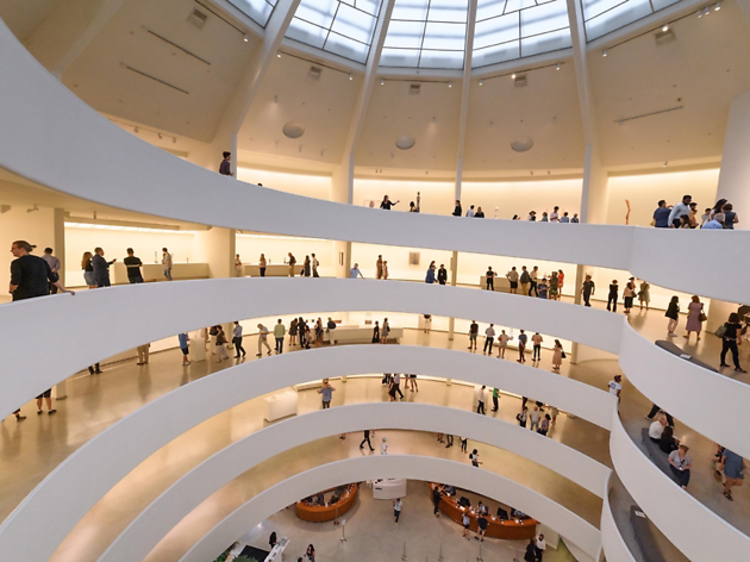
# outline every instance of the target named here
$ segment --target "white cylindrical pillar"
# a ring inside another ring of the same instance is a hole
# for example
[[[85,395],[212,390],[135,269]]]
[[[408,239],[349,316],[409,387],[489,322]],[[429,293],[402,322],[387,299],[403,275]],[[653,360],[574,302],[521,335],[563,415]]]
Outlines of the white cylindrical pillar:
[[[750,229],[750,160],[747,156],[750,149],[750,91],[747,91],[733,100],[730,108],[725,137],[717,195],[717,199],[723,198],[731,202],[740,221],[735,227],[739,229]]]

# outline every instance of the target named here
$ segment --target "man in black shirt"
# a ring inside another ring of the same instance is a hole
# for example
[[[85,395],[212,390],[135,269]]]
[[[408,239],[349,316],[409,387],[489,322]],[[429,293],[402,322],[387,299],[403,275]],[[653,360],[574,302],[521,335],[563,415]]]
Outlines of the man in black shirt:
[[[234,175],[231,169],[231,162],[230,164],[231,157],[231,153],[226,151],[223,154],[223,160],[220,165],[219,172],[221,175],[232,176]]]
[[[441,285],[445,285],[447,282],[447,270],[445,269],[444,264],[441,264],[441,265],[438,271],[437,276],[438,283]]]
[[[20,240],[12,243],[11,252],[16,258],[11,264],[11,278],[9,289],[13,301],[22,300],[50,294],[50,285],[57,287],[61,292],[74,294],[73,291],[66,290],[60,282],[57,274],[53,272],[45,260],[30,253],[35,248],[26,241]]]
[[[123,261],[127,269],[127,273],[129,281],[131,284],[144,282],[140,268],[143,264],[140,258],[134,256],[134,250],[128,247],[127,252],[128,256]]]

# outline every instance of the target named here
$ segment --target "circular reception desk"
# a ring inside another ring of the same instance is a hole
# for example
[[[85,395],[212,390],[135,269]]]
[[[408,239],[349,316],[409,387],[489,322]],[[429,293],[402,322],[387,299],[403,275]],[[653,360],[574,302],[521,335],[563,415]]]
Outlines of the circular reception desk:
[[[538,521],[530,518],[522,519],[501,519],[493,515],[487,515],[488,527],[485,536],[489,537],[510,540],[526,540],[535,537]],[[478,515],[474,507],[464,507],[459,504],[456,497],[442,494],[439,506],[439,510],[448,517],[462,526],[462,515],[467,511],[470,521],[470,530],[477,532],[478,528],[477,519]],[[435,483],[430,483],[431,491],[439,485]]]
[[[316,501],[311,497],[296,503],[296,515],[303,520],[313,522],[324,522],[333,520],[347,512],[352,506],[357,497],[358,487],[358,483],[352,483],[344,487],[344,491],[339,496],[336,492],[339,488],[333,488],[319,493],[324,495],[333,492],[331,499],[322,503]]]

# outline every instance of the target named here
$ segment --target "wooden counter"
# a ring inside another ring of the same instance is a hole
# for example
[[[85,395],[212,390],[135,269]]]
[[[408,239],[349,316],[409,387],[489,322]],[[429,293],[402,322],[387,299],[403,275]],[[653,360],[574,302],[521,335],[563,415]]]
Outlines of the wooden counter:
[[[486,536],[496,538],[511,540],[527,540],[536,536],[536,527],[539,522],[530,518],[519,521],[515,519],[502,520],[489,513],[486,517],[488,521]],[[439,509],[442,513],[462,526],[462,518],[464,511],[468,511],[470,520],[470,529],[476,533],[478,529],[477,518],[474,507],[464,508],[458,505],[456,496],[441,495]],[[438,485],[434,483],[430,483],[431,492]]]
[[[336,503],[332,505],[309,505],[304,500],[296,503],[295,511],[297,516],[303,520],[313,522],[324,522],[333,520],[347,512],[352,506],[357,497],[358,489],[357,483],[353,483],[348,485],[347,489]],[[323,491],[326,493],[333,491],[335,488]]]

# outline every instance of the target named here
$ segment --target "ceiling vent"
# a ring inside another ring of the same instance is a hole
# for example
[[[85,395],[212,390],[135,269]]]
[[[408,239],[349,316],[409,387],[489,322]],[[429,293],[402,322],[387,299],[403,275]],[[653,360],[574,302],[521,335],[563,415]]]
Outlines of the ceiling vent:
[[[315,80],[319,80],[321,76],[322,70],[320,67],[311,66],[309,71],[308,74],[309,77]]]
[[[409,90],[409,95],[419,95],[421,90],[421,85],[419,84],[411,84]]]
[[[673,30],[670,28],[666,31],[660,30],[655,33],[655,40],[657,45],[663,45],[670,42],[676,40],[676,36]]]
[[[187,17],[188,21],[200,29],[204,26],[207,20],[208,16],[204,13],[197,9],[196,9]]]
[[[527,85],[527,76],[525,75],[517,75],[514,80],[514,85],[517,87],[523,87]]]

